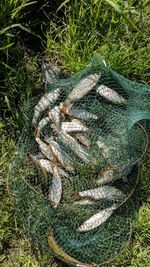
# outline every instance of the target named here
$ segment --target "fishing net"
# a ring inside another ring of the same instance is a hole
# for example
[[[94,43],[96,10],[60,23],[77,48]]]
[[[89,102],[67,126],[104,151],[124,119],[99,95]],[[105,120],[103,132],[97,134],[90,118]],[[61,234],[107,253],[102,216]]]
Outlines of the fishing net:
[[[148,144],[148,135],[145,125],[145,121],[150,119],[150,87],[129,80],[110,69],[100,56],[95,56],[85,69],[72,77],[66,78],[58,69],[43,63],[42,68],[45,87],[45,93],[33,99],[23,107],[24,128],[16,149],[9,173],[9,180],[10,190],[15,201],[16,212],[22,223],[24,232],[37,249],[48,255],[52,253],[67,264],[75,266],[99,266],[113,259],[125,246],[131,235],[131,222],[137,211],[139,202],[133,193],[139,177],[138,163],[146,151]]]

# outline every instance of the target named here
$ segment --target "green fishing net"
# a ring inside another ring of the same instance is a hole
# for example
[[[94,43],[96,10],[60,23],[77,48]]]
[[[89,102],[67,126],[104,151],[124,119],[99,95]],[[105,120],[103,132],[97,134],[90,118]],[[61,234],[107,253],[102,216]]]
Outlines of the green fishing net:
[[[150,87],[128,80],[108,67],[103,59],[99,56],[95,56],[87,67],[75,75],[68,78],[56,68],[44,63],[42,67],[45,89],[44,93],[28,102],[23,108],[24,129],[18,142],[10,168],[9,175],[9,181],[10,191],[15,201],[16,213],[23,226],[24,232],[35,247],[50,257],[51,252],[67,264],[75,266],[100,266],[110,261],[119,254],[126,245],[131,236],[131,222],[137,212],[139,203],[134,193],[139,177],[138,164],[147,150],[148,142],[148,133],[144,123],[150,119]]]

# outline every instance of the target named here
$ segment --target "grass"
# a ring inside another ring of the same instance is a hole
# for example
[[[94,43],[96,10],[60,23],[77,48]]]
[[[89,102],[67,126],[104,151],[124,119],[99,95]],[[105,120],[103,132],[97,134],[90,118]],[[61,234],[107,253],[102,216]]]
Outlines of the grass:
[[[0,194],[2,199],[0,205],[2,211],[0,217],[1,224],[0,237],[1,264],[5,267],[18,266],[28,266],[32,267],[47,266],[61,266],[60,262],[56,262],[53,258],[48,262],[46,258],[42,258],[41,263],[35,259],[31,248],[26,239],[21,233],[20,225],[16,225],[16,219],[14,215],[14,207],[7,191],[7,175],[10,161],[17,140],[20,134],[23,124],[21,110],[21,105],[39,92],[41,87],[40,61],[41,57],[45,57],[70,73],[75,73],[87,65],[94,54],[100,53],[109,65],[115,70],[129,78],[145,83],[149,83],[150,79],[149,75],[150,71],[150,49],[149,40],[150,18],[150,8],[147,0],[139,1],[132,0],[126,1],[102,1],[98,0],[82,1],[65,1],[58,10],[58,2],[56,9],[52,0],[47,6],[47,1],[28,1],[9,0],[0,2],[0,21],[1,25],[0,36],[0,54],[1,58],[0,67],[0,90],[1,110],[0,131],[1,141],[0,139],[1,153],[0,164],[1,168],[0,175],[0,181],[1,187]],[[149,235],[149,179],[150,171],[148,166],[150,158],[148,154],[141,169],[140,191],[141,205],[139,212],[133,223],[133,232],[131,241],[127,249],[109,266],[116,267],[128,266],[137,267],[146,267],[150,266]],[[36,9],[38,4],[39,10]]]
[[[150,10],[147,6],[146,1],[143,1],[143,8],[141,7],[141,3],[134,5],[134,1],[129,1],[128,5],[121,1],[117,2],[121,4],[123,11],[132,23],[137,26],[140,30],[136,31],[134,27],[129,23],[109,5],[104,1],[82,1],[79,6],[78,1],[69,1],[67,8],[64,10],[65,18],[62,24],[58,25],[54,21],[50,26],[50,31],[47,32],[46,50],[57,57],[59,55],[59,60],[61,55],[63,66],[70,71],[75,72],[87,65],[93,54],[100,53],[106,60],[107,64],[127,77],[133,77],[133,78],[144,82],[148,81],[149,65],[150,59],[149,54],[150,48],[148,40],[149,30],[148,31],[149,24],[148,19],[150,14]]]

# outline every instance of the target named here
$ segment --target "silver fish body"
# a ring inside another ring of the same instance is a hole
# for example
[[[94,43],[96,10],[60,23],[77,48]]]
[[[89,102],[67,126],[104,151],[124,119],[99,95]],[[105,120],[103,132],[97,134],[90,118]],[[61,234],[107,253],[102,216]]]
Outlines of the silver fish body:
[[[93,200],[87,199],[82,200],[76,201],[72,204],[77,205],[93,205],[95,202]]]
[[[49,117],[44,117],[39,123],[37,129],[36,136],[40,136],[41,133],[44,127],[46,127],[46,126],[50,121]]]
[[[76,132],[84,132],[88,131],[88,129],[83,123],[78,120],[72,120],[72,122],[64,122],[62,123],[61,130],[65,132],[65,133]]]
[[[53,136],[47,137],[49,136],[45,136],[44,141],[48,143],[49,145],[53,140],[54,142],[54,137]]]
[[[41,170],[43,170],[47,172],[48,173],[53,174],[53,169],[55,165],[55,164],[48,160],[42,158],[42,154],[40,152],[41,157],[40,155],[40,159],[39,156],[37,157],[30,155],[31,158],[37,166],[41,168]],[[64,177],[69,179],[70,178],[68,174],[60,167],[57,166],[58,172],[61,177]]]
[[[60,141],[58,142],[64,143],[62,144],[66,146],[70,149],[83,161],[86,163],[89,163],[88,155],[86,151],[81,147],[75,139],[66,133],[62,131],[59,131],[58,134],[58,138],[56,138]]]
[[[54,157],[52,152],[48,146],[38,137],[35,138],[35,139],[39,146],[39,148],[42,154],[43,154],[51,161],[53,161]]]
[[[74,173],[74,168],[70,165],[72,165],[72,161],[69,158],[66,152],[62,150],[58,143],[53,140],[52,140],[49,142],[48,138],[47,141],[48,141],[52,151],[54,155],[64,168],[69,171]]]
[[[76,135],[75,136],[78,141],[88,148],[89,148],[91,144],[90,140],[81,133],[76,133]]]
[[[36,160],[43,159],[43,155],[40,151],[39,153],[35,155],[31,155],[30,153],[30,158],[33,158],[31,159]]]
[[[60,177],[64,177],[68,179],[70,179],[69,175],[61,168],[60,167],[56,167],[58,168],[58,172],[60,176]]]
[[[114,204],[109,208],[105,208],[107,209],[102,210],[94,215],[88,219],[81,225],[79,226],[78,231],[81,232],[85,232],[89,231],[98,227],[102,224],[106,222],[108,218],[112,215],[114,211],[117,207],[118,206]]]
[[[94,73],[96,74],[91,74],[88,76],[82,79],[74,88],[68,96],[66,100],[65,99],[65,103],[67,106],[76,101],[79,100],[90,92],[97,83],[101,76],[101,74],[99,73]]]
[[[101,85],[96,89],[97,93],[98,93],[107,100],[115,104],[125,104],[127,103],[125,99],[119,94],[114,90],[104,85]]]
[[[97,188],[92,189],[79,192],[78,193],[79,196],[82,197],[88,197],[95,200],[99,200],[103,199],[111,201],[121,199],[119,198],[123,196],[123,193],[118,189],[114,187],[107,185],[103,185],[105,186],[101,186]]]
[[[56,208],[58,205],[61,199],[62,193],[62,183],[57,167],[54,167],[54,170],[53,175],[51,189],[50,187],[49,199],[53,207]]]
[[[41,159],[37,160],[37,166],[38,164],[40,168],[43,169],[48,173],[54,174],[53,173],[53,167],[50,161],[45,159]]]
[[[66,108],[65,110],[66,114],[72,117],[82,120],[87,121],[91,119],[96,120],[99,118],[94,114],[84,109],[79,108],[75,108],[71,107],[72,108]]]
[[[59,106],[55,106],[49,113],[49,117],[50,117],[57,128],[59,129],[61,125],[61,118],[60,107]]]
[[[32,121],[32,125],[37,125],[37,121],[43,111],[49,107],[50,105],[54,104],[59,97],[60,95],[60,89],[58,88],[46,94],[42,97],[41,98],[37,104],[34,109],[34,113]]]

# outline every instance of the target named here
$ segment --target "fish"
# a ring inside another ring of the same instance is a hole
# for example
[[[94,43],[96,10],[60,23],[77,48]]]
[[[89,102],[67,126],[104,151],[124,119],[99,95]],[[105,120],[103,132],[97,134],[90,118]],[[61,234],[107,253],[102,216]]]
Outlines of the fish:
[[[45,196],[47,196],[48,192],[49,184],[49,175],[48,177],[47,172],[53,174],[51,165],[49,167],[47,163],[45,164],[44,165],[45,159],[36,159],[34,155],[33,157],[31,154],[29,155],[32,160],[35,164],[40,173],[42,172],[42,181],[41,178],[41,174],[40,177],[40,181],[38,176],[35,181],[35,185],[41,184],[41,188],[44,195]]]
[[[61,118],[60,107],[59,106],[55,106],[48,114],[50,118],[51,119],[58,129],[60,129],[61,123]]]
[[[102,186],[101,186],[97,188],[87,190],[79,192],[78,193],[79,196],[82,197],[88,197],[95,200],[99,200],[103,199],[111,201],[116,200],[124,195],[123,194],[119,189],[118,189],[112,186],[106,185]]]
[[[48,174],[49,173],[53,174],[53,169],[55,165],[54,163],[48,160],[40,158],[30,155],[30,157],[35,163],[35,164],[43,170],[44,168],[44,172],[45,170]],[[61,177],[70,178],[68,174],[60,167],[57,166],[58,170],[58,172]],[[43,155],[40,152],[41,156]]]
[[[49,92],[50,93],[47,93],[42,97],[41,98],[37,104],[34,109],[34,113],[32,121],[32,125],[35,126],[37,125],[38,118],[40,117],[41,113],[51,105],[54,104],[59,97],[60,95],[60,89],[58,88],[54,90]]]
[[[49,117],[44,117],[39,123],[36,131],[35,136],[39,137],[41,132],[42,132],[43,129],[50,121]]]
[[[40,167],[45,169],[46,172],[53,174],[53,168],[54,166],[50,161],[46,160],[42,159],[44,160],[38,160],[40,161],[36,163],[40,166]],[[69,175],[61,168],[57,166],[59,175],[62,177],[69,178]]]
[[[53,234],[51,230],[49,230],[48,235],[48,244],[51,250],[55,256],[67,264],[70,265],[78,267],[92,267],[96,266],[92,264],[83,263],[77,260],[69,255],[65,252],[63,250],[59,245],[55,239]]]
[[[35,164],[43,170],[45,171],[43,172],[47,171],[45,172],[53,174],[53,168],[52,164],[49,160],[45,159],[36,159],[34,156],[30,155],[31,158]]]
[[[54,159],[53,153],[52,152],[50,148],[38,137],[35,138],[35,139],[38,144],[40,149],[42,153],[43,154],[51,161],[55,160]]]
[[[114,176],[113,173],[114,175],[114,171],[112,165],[113,164],[109,164],[107,168],[103,171],[100,172],[96,181],[96,183],[99,185],[103,185],[111,182],[114,180]]]
[[[32,154],[29,155],[31,159],[32,158],[34,160],[44,159],[43,158],[43,156],[41,152],[39,152],[39,153],[35,155],[30,155]]]
[[[37,164],[43,169],[44,168],[47,173],[49,173],[53,174],[53,167],[50,161],[45,159],[41,159],[37,161]]]
[[[70,179],[69,175],[61,168],[57,166],[59,175],[62,177],[64,177],[68,179]]]
[[[68,106],[72,103],[78,100],[79,100],[88,94],[96,85],[101,76],[101,74],[99,73],[94,73],[96,74],[91,74],[84,78],[79,81],[79,82],[74,88],[68,96],[66,100],[64,101],[67,106]]]
[[[93,205],[95,202],[93,200],[87,199],[83,199],[85,200],[81,200],[73,202],[74,205]]]
[[[60,72],[60,71],[57,67],[52,65],[52,64],[47,63],[43,61],[42,64],[41,68],[42,70],[43,77],[43,81],[47,86],[47,84],[51,84],[53,80]]]
[[[49,136],[45,136],[44,141],[49,144],[50,144],[51,141],[54,141],[54,136],[50,136],[49,138]],[[55,127],[56,127],[56,126],[55,125]]]
[[[72,165],[71,167],[72,164],[72,162],[69,158],[66,152],[63,150],[62,149],[56,141],[52,140],[50,140],[46,139],[46,140],[49,144],[54,155],[58,162],[60,162],[63,167],[67,170],[74,173],[74,169]]]
[[[94,229],[98,227],[102,224],[106,222],[109,217],[113,214],[114,210],[118,209],[117,208],[117,205],[115,204],[110,207],[100,211],[99,212],[95,214],[84,222],[84,223],[79,226],[78,231],[79,232],[86,232]]]
[[[89,121],[91,119],[97,120],[98,118],[98,116],[92,113],[87,111],[87,110],[79,108],[73,108],[72,106],[68,107],[63,103],[61,103],[60,107],[63,113],[68,115],[69,116],[79,119],[86,121]]]
[[[98,93],[107,100],[113,103],[114,104],[118,104],[125,105],[127,103],[126,99],[125,99],[119,94],[114,90],[104,85],[100,85],[96,90],[97,94]]]
[[[60,177],[59,172],[56,166],[53,169],[53,174],[52,183],[48,197],[53,207],[56,208],[58,205],[61,199],[62,193],[62,182]]]
[[[76,154],[80,159],[86,163],[89,163],[88,154],[75,139],[66,133],[60,130],[60,131],[56,132],[58,133],[58,137],[57,138],[59,142],[60,142],[74,152],[74,154]]]
[[[82,131],[84,132],[88,131],[88,129],[83,123],[78,120],[74,119],[76,120],[72,120],[71,122],[62,122],[61,129],[63,131],[66,133],[74,132],[78,132]]]
[[[89,139],[85,137],[82,133],[76,133],[76,135],[75,136],[78,141],[88,148],[90,147],[91,143]]]

